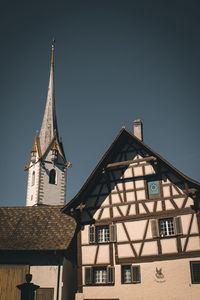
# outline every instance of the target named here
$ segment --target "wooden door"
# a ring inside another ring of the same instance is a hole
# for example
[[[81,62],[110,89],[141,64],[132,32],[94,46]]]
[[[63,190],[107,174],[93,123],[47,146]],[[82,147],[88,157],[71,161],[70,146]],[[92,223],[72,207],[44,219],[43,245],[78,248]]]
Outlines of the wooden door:
[[[54,296],[54,288],[39,288],[36,292],[36,300],[53,300]]]
[[[25,275],[30,272],[29,271],[29,266],[27,265],[0,265],[0,299],[7,300],[20,300],[21,298],[21,293],[19,289],[15,286],[25,282]]]

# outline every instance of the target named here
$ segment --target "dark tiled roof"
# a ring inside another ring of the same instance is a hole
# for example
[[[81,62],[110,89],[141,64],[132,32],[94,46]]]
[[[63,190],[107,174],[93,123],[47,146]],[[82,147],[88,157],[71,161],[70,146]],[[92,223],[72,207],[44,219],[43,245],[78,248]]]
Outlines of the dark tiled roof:
[[[63,250],[67,249],[73,237],[76,227],[76,223],[74,219],[60,212],[61,206],[36,206],[34,207],[0,207],[0,250]]]

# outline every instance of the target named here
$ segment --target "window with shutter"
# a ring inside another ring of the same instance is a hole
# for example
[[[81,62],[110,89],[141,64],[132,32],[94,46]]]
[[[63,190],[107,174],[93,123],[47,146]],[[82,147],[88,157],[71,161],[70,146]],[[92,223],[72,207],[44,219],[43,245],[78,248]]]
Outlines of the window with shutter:
[[[158,237],[168,237],[182,234],[182,226],[181,217],[177,217],[173,218],[168,218],[156,220],[151,220],[151,224],[152,234],[153,238]]]
[[[200,261],[194,261],[190,262],[191,278],[192,284],[200,284]]]
[[[123,265],[121,271],[122,269],[122,283],[125,284],[129,284],[134,283],[134,284],[142,282],[141,281],[140,270],[140,266],[128,265]]]
[[[96,242],[97,243],[101,243],[116,242],[116,237],[117,239],[116,232],[116,225],[114,224],[110,224],[112,225],[96,226],[93,225],[89,227],[89,243],[91,244]]]
[[[114,278],[115,274],[114,271],[114,267],[110,266],[104,266],[100,267],[85,267],[85,285],[110,285],[114,284]]]

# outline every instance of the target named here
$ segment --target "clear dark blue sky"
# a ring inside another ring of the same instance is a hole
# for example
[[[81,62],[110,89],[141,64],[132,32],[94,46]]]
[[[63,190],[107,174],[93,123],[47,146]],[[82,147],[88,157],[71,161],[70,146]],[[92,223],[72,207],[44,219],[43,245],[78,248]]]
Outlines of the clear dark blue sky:
[[[187,176],[200,181],[200,132],[200,1],[191,0],[125,1],[100,0],[62,1],[1,1],[1,70],[0,74],[1,90],[1,170],[0,174],[1,190],[0,205],[7,206],[25,205],[27,173],[22,170],[30,156],[36,130],[40,128],[46,99],[49,75],[51,44],[52,37],[56,37],[55,74],[57,118],[60,134],[63,138],[64,148],[68,160],[74,165],[68,172],[67,193],[68,201],[75,195],[124,124],[131,131],[133,120],[141,118],[144,125],[144,141]]]

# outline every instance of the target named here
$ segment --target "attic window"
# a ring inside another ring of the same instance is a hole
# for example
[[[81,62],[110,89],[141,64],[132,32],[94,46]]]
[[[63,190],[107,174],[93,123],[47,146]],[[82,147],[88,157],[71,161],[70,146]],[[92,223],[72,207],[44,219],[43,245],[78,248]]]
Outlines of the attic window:
[[[56,172],[53,168],[49,173],[49,183],[51,184],[55,184],[56,174]]]

